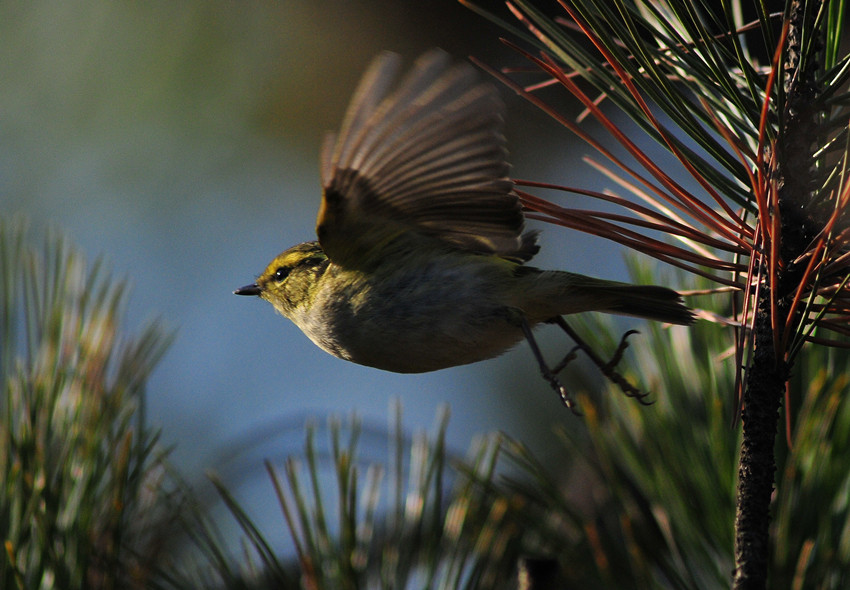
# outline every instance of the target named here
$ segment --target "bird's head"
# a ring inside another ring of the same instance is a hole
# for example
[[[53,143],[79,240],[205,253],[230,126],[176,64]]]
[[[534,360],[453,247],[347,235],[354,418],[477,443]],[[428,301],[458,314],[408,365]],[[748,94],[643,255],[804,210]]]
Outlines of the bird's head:
[[[248,296],[258,296],[269,302],[285,317],[290,317],[296,308],[310,303],[317,281],[329,264],[329,260],[317,242],[306,242],[293,247],[281,253],[272,260],[254,283],[235,289],[234,294]]]

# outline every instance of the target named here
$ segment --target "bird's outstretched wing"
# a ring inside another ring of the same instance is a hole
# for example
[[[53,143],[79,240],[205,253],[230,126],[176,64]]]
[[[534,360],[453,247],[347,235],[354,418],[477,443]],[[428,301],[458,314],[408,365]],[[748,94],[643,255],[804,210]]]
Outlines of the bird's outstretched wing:
[[[452,65],[447,53],[434,49],[420,57],[408,75],[393,89],[399,67],[399,56],[387,52],[378,56],[364,75],[350,105],[338,136],[331,134],[325,139],[321,161],[323,196],[317,222],[318,240],[328,257],[338,265],[360,267],[373,251],[405,232],[416,232],[457,248],[523,261],[530,259],[538,251],[533,233],[523,234],[524,217],[510,177],[502,128],[504,106],[493,85],[479,81],[477,74],[469,64]]]

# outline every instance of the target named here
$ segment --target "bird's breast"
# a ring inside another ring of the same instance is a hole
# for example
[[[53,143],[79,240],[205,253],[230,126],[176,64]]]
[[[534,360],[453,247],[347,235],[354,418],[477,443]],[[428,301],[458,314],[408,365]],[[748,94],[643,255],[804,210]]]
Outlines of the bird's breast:
[[[331,266],[326,282],[317,292],[310,307],[293,314],[292,320],[319,346],[331,354],[361,364],[395,372],[426,372],[495,357],[522,339],[522,331],[509,311],[510,296],[502,263],[482,256],[462,254],[462,256],[434,257],[427,256],[391,265],[384,265],[367,274]]]

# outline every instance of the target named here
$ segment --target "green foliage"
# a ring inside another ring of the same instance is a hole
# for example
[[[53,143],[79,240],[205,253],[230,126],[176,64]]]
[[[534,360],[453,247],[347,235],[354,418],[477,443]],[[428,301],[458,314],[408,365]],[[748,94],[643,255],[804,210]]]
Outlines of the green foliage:
[[[850,378],[850,356],[845,349],[827,350],[819,346],[817,352],[811,351],[798,365],[793,385],[806,393],[794,414],[791,448],[781,448],[782,455],[778,463],[775,521],[773,525],[775,544],[774,569],[777,586],[800,588],[846,588],[850,582],[850,472],[847,468],[847,459],[850,454],[850,405],[846,400]]]
[[[142,401],[145,380],[169,341],[155,324],[134,339],[121,334],[120,317],[125,285],[111,281],[98,263],[88,271],[81,255],[60,238],[49,238],[42,252],[27,244],[23,222],[0,220],[0,421],[0,534],[5,547],[0,560],[0,588],[144,588],[162,541],[155,526],[164,511],[161,485],[165,474],[155,449],[157,437],[144,425]]]
[[[493,494],[493,472],[498,454],[495,438],[481,443],[466,461],[451,458],[445,447],[446,413],[441,418],[432,437],[421,434],[409,441],[402,432],[400,410],[389,441],[391,458],[388,465],[365,461],[359,454],[362,426],[356,418],[346,424],[331,418],[328,426],[329,442],[326,452],[316,441],[316,427],[308,424],[303,455],[289,457],[281,468],[267,462],[266,466],[283,515],[277,529],[285,525],[293,541],[296,557],[287,561],[274,554],[267,536],[217,477],[212,477],[217,490],[244,533],[244,552],[237,561],[229,557],[226,543],[206,516],[199,514],[189,530],[202,557],[194,570],[184,567],[165,588],[297,588],[324,589],[391,588],[490,589],[513,588],[513,570],[521,535],[519,526],[506,519],[514,499]],[[465,476],[458,478],[457,467],[461,464]]]

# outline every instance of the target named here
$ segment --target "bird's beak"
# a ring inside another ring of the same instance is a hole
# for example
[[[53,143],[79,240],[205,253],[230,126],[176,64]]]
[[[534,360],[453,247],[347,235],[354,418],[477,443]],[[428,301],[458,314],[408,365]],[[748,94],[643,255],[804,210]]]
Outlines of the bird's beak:
[[[237,295],[250,296],[259,296],[261,292],[260,287],[256,284],[250,284],[236,289],[233,293]]]

